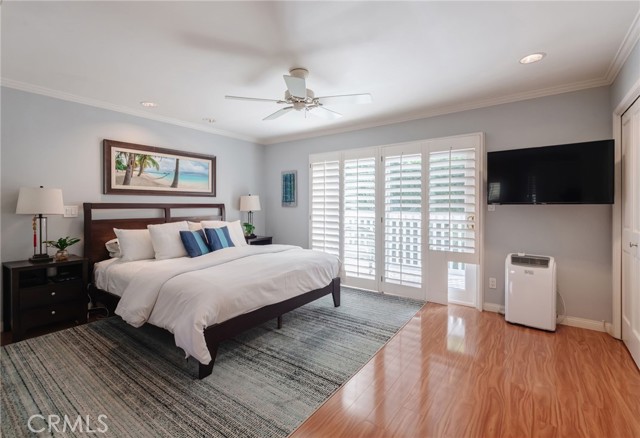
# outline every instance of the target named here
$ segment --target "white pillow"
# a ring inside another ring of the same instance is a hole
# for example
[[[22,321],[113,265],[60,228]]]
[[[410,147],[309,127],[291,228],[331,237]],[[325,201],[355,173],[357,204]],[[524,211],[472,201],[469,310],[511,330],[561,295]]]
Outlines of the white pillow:
[[[231,222],[221,221],[201,221],[202,228],[219,228],[227,226],[231,239],[233,243],[236,247],[248,245],[245,239],[243,230],[239,220]]]
[[[145,229],[130,230],[113,228],[118,239],[122,261],[129,261],[149,259],[153,259],[155,255],[149,231]]]
[[[119,258],[121,257],[121,253],[118,239],[116,238],[110,240],[105,243],[105,246],[111,258]]]
[[[197,231],[203,229],[201,223],[197,222],[188,221],[189,230],[192,231]]]
[[[169,223],[154,225],[148,225],[152,244],[155,254],[155,258],[158,260],[168,259],[180,257],[184,257],[188,255],[185,249],[180,235],[180,231],[189,231],[189,226],[185,220],[180,222]]]

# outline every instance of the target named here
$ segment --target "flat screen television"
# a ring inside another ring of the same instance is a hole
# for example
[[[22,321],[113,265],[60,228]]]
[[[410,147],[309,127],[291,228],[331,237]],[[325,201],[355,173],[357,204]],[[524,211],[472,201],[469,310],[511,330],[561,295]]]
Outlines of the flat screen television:
[[[599,141],[493,152],[488,152],[488,170],[487,199],[489,204],[612,204],[614,197],[614,140],[603,140]]]

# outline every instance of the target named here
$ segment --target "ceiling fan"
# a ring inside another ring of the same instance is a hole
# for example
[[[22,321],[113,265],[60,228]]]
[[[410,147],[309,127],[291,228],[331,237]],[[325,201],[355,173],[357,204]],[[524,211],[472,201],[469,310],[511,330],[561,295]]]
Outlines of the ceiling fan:
[[[264,118],[263,120],[272,120],[280,117],[293,110],[300,111],[304,111],[306,117],[307,113],[313,114],[328,119],[336,119],[342,117],[342,114],[324,107],[325,104],[362,104],[371,103],[372,99],[370,94],[357,94],[315,97],[315,93],[306,87],[306,79],[309,73],[308,70],[301,68],[295,68],[290,70],[290,75],[283,75],[287,88],[284,94],[284,99],[271,99],[255,98],[225,95],[226,99],[250,101],[271,102],[279,104],[288,105]]]

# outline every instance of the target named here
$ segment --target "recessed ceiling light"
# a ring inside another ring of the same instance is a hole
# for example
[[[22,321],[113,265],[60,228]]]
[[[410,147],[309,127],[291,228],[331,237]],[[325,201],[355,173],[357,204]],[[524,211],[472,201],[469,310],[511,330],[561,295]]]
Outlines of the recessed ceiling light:
[[[534,63],[539,61],[543,59],[546,55],[546,53],[542,52],[537,52],[539,53],[534,53],[524,57],[518,61],[522,64],[525,64]]]
[[[213,118],[208,118],[204,117],[206,118],[202,118],[202,120],[208,123],[215,123],[215,119]]]
[[[151,108],[159,107],[158,106],[158,104],[153,102],[143,101],[139,103],[144,107]]]

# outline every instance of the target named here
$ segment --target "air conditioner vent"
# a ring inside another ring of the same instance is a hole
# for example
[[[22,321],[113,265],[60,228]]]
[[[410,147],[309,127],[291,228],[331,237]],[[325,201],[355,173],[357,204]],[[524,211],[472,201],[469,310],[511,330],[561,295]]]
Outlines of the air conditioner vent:
[[[511,263],[515,265],[528,266],[534,266],[548,268],[549,266],[550,258],[546,257],[535,256],[527,255],[511,255]]]

